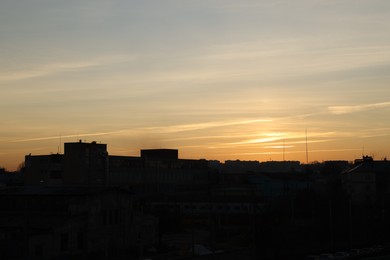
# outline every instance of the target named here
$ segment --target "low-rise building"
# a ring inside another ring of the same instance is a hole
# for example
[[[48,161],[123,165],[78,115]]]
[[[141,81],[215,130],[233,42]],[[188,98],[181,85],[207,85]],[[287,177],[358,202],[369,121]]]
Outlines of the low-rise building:
[[[63,184],[64,166],[64,155],[60,154],[40,155],[30,155],[25,156],[25,185],[35,185],[56,186],[60,186]]]
[[[143,214],[141,210],[135,206],[131,193],[127,190],[113,188],[95,187],[14,187],[0,189],[0,208],[2,213],[0,217],[0,259],[78,259],[95,258],[118,259],[138,253],[140,247],[157,245],[158,231],[158,219]]]
[[[278,198],[292,193],[297,191],[302,190],[309,188],[312,184],[312,182],[307,174],[301,173],[296,173],[292,172],[288,173],[284,172],[280,173],[273,172],[275,173],[261,173],[253,175],[249,177],[249,181],[255,189],[261,193],[264,198],[268,199],[273,198]]]
[[[342,181],[344,189],[347,193],[352,203],[357,204],[369,204],[381,201],[384,196],[390,192],[390,161],[385,160],[377,161],[368,156],[364,156],[363,159],[356,160],[353,168],[343,173]]]
[[[25,158],[25,185],[55,186],[122,186],[131,187],[135,190],[149,192],[161,192],[205,188],[209,184],[211,171],[210,172],[207,160],[200,160],[178,159],[178,150],[174,149],[153,149],[141,150],[141,157],[125,156],[118,156],[108,155],[106,144],[99,144],[95,142],[89,143],[81,142],[65,143],[64,154],[38,155],[27,155]]]

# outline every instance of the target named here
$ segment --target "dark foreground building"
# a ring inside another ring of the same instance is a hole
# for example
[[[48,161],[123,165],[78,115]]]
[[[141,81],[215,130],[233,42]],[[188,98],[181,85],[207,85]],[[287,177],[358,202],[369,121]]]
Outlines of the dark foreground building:
[[[200,160],[178,159],[178,150],[174,149],[155,149],[141,150],[141,157],[125,156],[115,156],[107,154],[107,144],[99,144],[95,142],[87,143],[79,141],[72,143],[65,143],[64,154],[38,155],[27,155],[25,158],[25,185],[54,186],[112,186],[131,187],[134,191],[153,193],[157,193],[171,191],[205,189],[212,179],[207,160]]]
[[[383,204],[389,200],[390,190],[390,163],[387,159],[383,160],[375,160],[371,157],[365,155],[362,159],[356,160],[352,169],[343,173],[342,178],[344,188],[353,204],[372,204],[379,203]]]
[[[129,259],[133,256],[139,254],[140,249],[153,246],[157,243],[157,230],[158,222],[156,218],[143,214],[133,201],[132,195],[129,191],[115,188],[93,187],[15,187],[0,189],[0,208],[1,212],[0,221],[0,259]]]

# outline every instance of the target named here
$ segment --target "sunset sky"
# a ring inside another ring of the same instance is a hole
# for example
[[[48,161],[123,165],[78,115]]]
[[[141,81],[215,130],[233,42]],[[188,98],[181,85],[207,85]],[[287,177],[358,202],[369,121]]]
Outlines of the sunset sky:
[[[141,148],[178,148],[180,158],[230,160],[299,160],[306,163],[306,130],[309,150],[309,161],[338,160],[352,160],[367,154],[378,160],[390,155],[390,0],[114,0],[1,0],[0,6],[0,166],[13,170],[23,161],[26,154],[36,155],[63,152],[63,143],[81,140],[107,143],[109,154],[138,156]]]

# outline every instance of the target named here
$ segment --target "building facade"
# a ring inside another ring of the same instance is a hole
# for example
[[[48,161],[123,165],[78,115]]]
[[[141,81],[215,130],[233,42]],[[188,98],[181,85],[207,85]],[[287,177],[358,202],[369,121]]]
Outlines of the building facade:
[[[352,203],[357,204],[370,204],[380,202],[390,193],[390,161],[384,160],[378,161],[368,156],[364,156],[363,159],[356,160],[354,166],[351,170],[344,172],[342,177],[342,181],[344,189],[348,195]]]
[[[120,186],[131,187],[137,191],[156,192],[174,191],[203,188],[208,185],[210,178],[210,171],[206,160],[191,160],[178,158],[178,150],[172,149],[155,149],[141,150],[141,157],[107,155],[107,144],[99,144],[95,142],[89,143],[80,141],[72,143],[65,143],[64,154],[40,155],[27,155],[25,158],[25,185],[57,186]]]
[[[137,255],[140,247],[155,246],[158,240],[158,222],[156,218],[146,215],[134,202],[132,195],[129,191],[115,188],[71,187],[14,187],[0,189],[0,207],[2,213],[0,217],[0,259],[87,259],[91,258],[106,259],[126,259],[130,256]]]

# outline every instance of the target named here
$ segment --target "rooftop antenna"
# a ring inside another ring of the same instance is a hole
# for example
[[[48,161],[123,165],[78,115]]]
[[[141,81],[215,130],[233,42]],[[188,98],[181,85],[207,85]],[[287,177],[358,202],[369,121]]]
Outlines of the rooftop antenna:
[[[62,135],[60,132],[59,143],[59,154],[61,154],[62,150],[61,151],[62,143]]]
[[[309,157],[308,156],[308,144],[307,131],[307,127],[305,130],[306,145],[306,164],[308,164]]]
[[[61,152],[60,148],[61,150],[60,146],[61,148],[61,133],[59,136],[59,141],[57,149],[57,154],[60,154]]]

